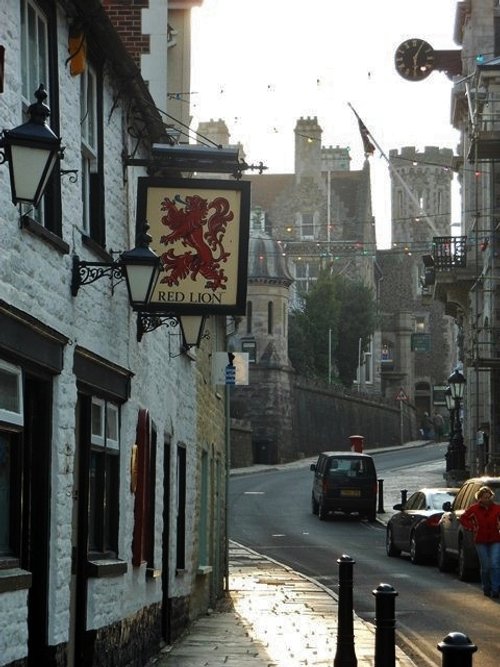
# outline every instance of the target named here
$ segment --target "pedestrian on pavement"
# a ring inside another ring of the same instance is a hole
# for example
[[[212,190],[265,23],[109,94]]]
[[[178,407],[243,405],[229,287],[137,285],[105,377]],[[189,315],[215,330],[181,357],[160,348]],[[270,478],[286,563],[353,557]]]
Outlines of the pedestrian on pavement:
[[[429,416],[428,412],[424,412],[421,424],[422,437],[425,440],[431,439],[430,438],[432,427],[432,421]]]
[[[476,550],[479,558],[482,587],[485,596],[498,598],[500,590],[500,505],[494,502],[494,492],[489,486],[482,486],[475,494],[476,502],[465,511],[460,518],[460,522],[465,529],[473,531]]]
[[[436,411],[433,416],[433,425],[435,437],[436,442],[440,442],[444,432],[444,418],[440,413]]]

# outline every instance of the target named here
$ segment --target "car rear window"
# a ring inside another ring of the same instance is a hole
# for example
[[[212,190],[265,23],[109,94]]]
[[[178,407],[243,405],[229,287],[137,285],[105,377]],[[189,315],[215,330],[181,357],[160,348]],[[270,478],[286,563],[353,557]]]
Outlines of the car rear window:
[[[452,494],[444,492],[441,493],[437,493],[433,494],[430,498],[430,509],[442,510],[443,503],[448,501],[452,503],[456,494]]]
[[[463,487],[460,490],[454,502],[453,507],[454,510],[459,510],[466,509],[475,502],[475,494],[484,483],[478,482],[473,482],[471,483],[465,483]],[[485,483],[495,492],[495,502],[500,503],[500,486],[497,484],[489,484]]]
[[[337,457],[330,460],[328,473],[328,477],[346,476],[350,478],[355,478],[360,479],[374,476],[374,466],[371,459],[341,457]]]

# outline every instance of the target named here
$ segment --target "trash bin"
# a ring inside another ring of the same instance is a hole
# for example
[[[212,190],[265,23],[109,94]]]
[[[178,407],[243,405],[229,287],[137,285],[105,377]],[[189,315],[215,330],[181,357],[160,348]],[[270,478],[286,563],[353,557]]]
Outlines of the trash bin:
[[[358,452],[356,453],[361,453],[363,452],[364,440],[364,436],[358,435],[352,435],[348,437],[351,442],[351,451]]]

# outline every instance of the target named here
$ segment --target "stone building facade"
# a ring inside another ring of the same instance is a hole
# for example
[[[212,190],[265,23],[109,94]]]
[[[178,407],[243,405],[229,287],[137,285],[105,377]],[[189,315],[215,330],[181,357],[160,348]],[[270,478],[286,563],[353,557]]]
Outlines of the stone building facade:
[[[381,361],[382,381],[382,393],[386,396],[396,396],[401,388],[416,407],[418,419],[437,410],[447,418],[447,411],[444,405],[434,405],[433,388],[445,385],[451,370],[452,319],[446,315],[444,305],[430,299],[431,286],[425,286],[425,265],[421,258],[432,255],[433,239],[438,236],[449,236],[451,232],[451,193],[453,154],[451,149],[427,147],[421,152],[410,146],[390,151],[392,248],[377,252],[377,258],[383,278],[380,284],[380,307],[382,319],[382,346],[384,350]]]
[[[286,261],[292,281],[288,290],[289,308],[300,305],[300,294],[310,289],[321,267],[359,278],[372,287],[380,309],[380,330],[375,333],[360,373],[362,391],[370,395],[381,396],[397,408],[399,395],[415,410],[407,433],[417,435],[412,426],[419,423],[424,413],[438,411],[448,417],[439,389],[445,385],[452,363],[454,324],[442,304],[430,299],[431,288],[422,285],[425,268],[421,258],[432,253],[434,237],[450,234],[453,150],[429,146],[421,151],[412,146],[390,151],[392,218],[392,248],[377,251],[374,222],[371,213],[370,172],[368,159],[359,171],[351,171],[348,149],[338,147],[322,147],[322,132],[316,118],[300,118],[295,129],[295,165],[293,174],[267,174],[244,177],[252,181],[253,236],[258,232],[269,234],[277,246],[267,254],[256,251],[257,236],[250,252],[250,277],[258,262],[268,262],[271,255],[281,255]],[[257,460],[278,460],[281,448],[273,434],[273,428],[255,438],[255,453]],[[253,410],[252,423],[258,423],[259,405],[249,408],[251,389],[234,391],[232,416],[241,418]],[[200,132],[222,145],[229,145],[229,135],[224,120],[212,121],[200,125]],[[289,379],[268,370],[257,379],[260,387],[271,381],[275,392],[281,384],[284,405],[291,395]],[[263,283],[259,300],[264,322],[272,292],[270,285]],[[243,343],[249,319],[248,312],[238,328]],[[296,443],[283,449],[284,456],[300,452],[300,446]],[[251,382],[256,381],[257,366],[252,366]],[[375,426],[372,439],[381,439]],[[289,415],[288,408],[283,409],[278,415]],[[255,293],[250,307],[256,308]],[[249,293],[254,290],[250,278]],[[248,400],[240,399],[246,391]]]
[[[231,416],[235,419],[243,419],[250,422],[252,430],[253,460],[258,463],[272,463],[282,460],[293,460],[297,457],[292,425],[293,388],[295,373],[288,358],[288,312],[292,279],[280,245],[259,227],[259,220],[254,217],[250,235],[248,276],[247,315],[239,321],[237,343],[240,350],[248,351],[250,361],[249,384],[245,387],[234,387],[231,396]]]
[[[293,174],[269,174],[245,176],[252,184],[252,210],[258,210],[263,220],[264,227],[280,245],[281,251],[286,257],[293,280],[290,303],[291,307],[299,307],[301,293],[308,292],[322,268],[361,281],[372,290],[377,299],[379,274],[376,259],[376,239],[371,204],[370,169],[368,159],[360,170],[351,170],[348,148],[337,147],[322,147],[322,131],[316,117],[298,119],[295,129],[295,169]],[[376,330],[369,348],[365,352],[358,378],[362,392],[380,393],[380,370],[377,361],[380,355],[380,334]]]
[[[461,227],[459,235],[442,240],[435,246],[433,254],[435,275],[434,298],[442,303],[457,323],[457,335],[454,341],[456,361],[466,380],[464,399],[461,406],[467,468],[472,474],[481,473],[500,474],[500,307],[498,286],[499,262],[498,230],[500,137],[500,8],[498,3],[487,0],[471,0],[458,3],[453,27],[459,66],[451,83],[451,124],[461,133],[455,158],[461,184]]]
[[[213,317],[208,323],[210,338],[186,355],[176,328],[163,327],[137,340],[136,314],[131,311],[125,286],[108,275],[71,293],[72,273],[79,260],[112,264],[117,254],[135,246],[137,178],[145,169],[126,164],[128,155],[149,160],[153,142],[165,141],[167,129],[134,59],[130,57],[100,0],[81,1],[9,0],[2,8],[0,42],[7,54],[0,114],[4,128],[18,127],[40,81],[45,83],[51,108],[50,127],[62,137],[66,152],[60,168],[77,172],[77,180],[56,171],[39,209],[12,206],[6,165],[0,169],[0,622],[0,665],[144,665],[160,646],[182,633],[191,619],[206,611],[223,591],[225,570],[225,496],[226,448],[224,403],[212,380],[211,355],[225,348],[224,323]],[[69,35],[82,27],[88,51],[80,73],[71,72],[68,57]],[[22,67],[21,47],[28,49],[30,68]],[[36,42],[42,51],[29,53]]]

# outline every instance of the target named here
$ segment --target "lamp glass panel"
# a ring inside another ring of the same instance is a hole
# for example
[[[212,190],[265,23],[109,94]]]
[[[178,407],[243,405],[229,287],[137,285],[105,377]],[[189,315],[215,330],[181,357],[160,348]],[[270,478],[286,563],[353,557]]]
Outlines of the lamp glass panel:
[[[465,383],[466,382],[450,382],[450,386],[452,395],[454,399],[462,399],[464,395]]]
[[[205,322],[205,316],[196,316],[183,316],[179,318],[182,329],[185,345],[188,347],[193,347],[198,345],[203,331],[202,332]]]
[[[50,150],[42,149],[38,149],[33,147],[19,146],[14,144],[11,147],[10,165],[14,191],[13,196],[18,201],[34,202],[40,189],[41,183],[44,187],[55,163],[56,156],[52,154]]]
[[[127,277],[127,281],[129,289],[130,301],[135,304],[146,303],[150,300],[152,289],[152,279],[157,273],[156,267],[149,265],[132,264],[134,265],[126,265]]]
[[[51,153],[51,154],[49,159],[46,164],[46,169],[41,181],[40,181],[38,193],[35,202],[35,206],[43,195],[45,191],[48,182],[52,174],[54,168],[58,159],[58,153],[55,151]]]

